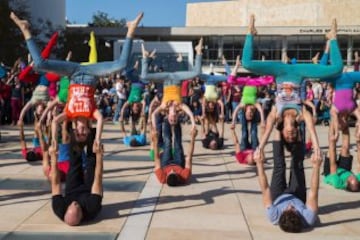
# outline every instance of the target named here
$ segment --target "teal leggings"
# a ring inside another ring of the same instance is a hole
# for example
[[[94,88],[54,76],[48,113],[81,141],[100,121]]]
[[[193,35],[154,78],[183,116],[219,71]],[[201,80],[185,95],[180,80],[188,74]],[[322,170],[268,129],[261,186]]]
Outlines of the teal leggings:
[[[331,65],[311,64],[289,64],[283,63],[279,61],[253,61],[253,35],[247,35],[246,38],[242,58],[242,65],[248,70],[257,74],[262,75],[273,75],[276,79],[276,83],[291,82],[295,84],[300,85],[304,78],[323,78],[330,77],[337,74],[341,73],[343,69],[343,64],[341,54],[336,40],[330,40],[330,57]]]

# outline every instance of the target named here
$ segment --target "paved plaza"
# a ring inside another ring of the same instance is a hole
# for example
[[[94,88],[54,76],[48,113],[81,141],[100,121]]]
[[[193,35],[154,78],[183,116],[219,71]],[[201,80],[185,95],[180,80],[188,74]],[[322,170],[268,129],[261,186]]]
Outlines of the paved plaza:
[[[159,184],[153,172],[153,163],[149,158],[148,150],[149,146],[133,148],[125,147],[122,143],[118,126],[108,123],[104,126],[103,141],[105,146],[104,165],[104,194],[102,211],[96,219],[86,225],[70,227],[61,222],[52,212],[49,182],[43,176],[41,162],[30,164],[23,160],[21,155],[18,128],[8,126],[1,126],[2,139],[0,145],[0,239],[124,239],[128,240],[145,239],[153,240],[166,239],[202,239],[206,240],[217,239],[325,239],[360,239],[360,194],[337,190],[323,184],[321,179],[319,198],[320,210],[320,222],[317,227],[298,234],[286,234],[267,220],[255,168],[239,165],[234,158],[234,149],[230,138],[229,125],[225,126],[225,148],[219,152],[202,148],[199,135],[197,139],[193,161],[193,176],[190,185],[170,188]],[[272,154],[271,143],[266,146],[266,172],[270,181],[272,167]],[[327,151],[327,127],[317,126],[322,151]],[[309,159],[305,159],[305,169],[308,186],[310,181],[311,167]],[[186,151],[190,135],[188,124],[183,131]],[[357,154],[353,139],[350,151],[354,156],[354,170],[358,164],[356,160]],[[29,145],[31,137],[31,126],[26,126],[25,134]],[[351,132],[352,140],[354,135],[353,127]]]

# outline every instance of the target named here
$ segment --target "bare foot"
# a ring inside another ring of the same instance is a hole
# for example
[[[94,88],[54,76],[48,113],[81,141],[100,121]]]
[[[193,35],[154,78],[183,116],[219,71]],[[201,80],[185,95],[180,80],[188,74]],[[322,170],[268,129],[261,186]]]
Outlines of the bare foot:
[[[142,52],[142,57],[144,58],[148,58],[149,57],[149,53],[145,48],[144,43],[141,44]]]
[[[236,60],[235,66],[238,67],[240,67],[241,66],[240,55],[237,55]]]
[[[149,55],[149,58],[155,59],[156,57],[156,51],[158,50],[154,49],[153,50]]]
[[[26,20],[22,20],[18,18],[14,12],[11,12],[10,17],[19,28],[22,32],[25,38],[26,39],[31,37],[30,30],[30,25],[28,21]]]
[[[93,153],[96,153],[100,151],[100,148],[101,144],[99,140],[94,140],[93,147]]]
[[[142,12],[132,21],[127,22],[128,31],[127,35],[128,37],[132,37],[134,34],[135,30],[137,27],[139,23],[143,17],[144,13]]]
[[[287,53],[288,52],[285,52],[283,57],[283,61],[284,63],[289,64],[291,60],[288,56]]]
[[[336,18],[335,17],[332,21],[332,26],[335,30],[336,32],[338,27]]]
[[[195,47],[195,50],[198,55],[201,55],[202,51],[203,43],[203,38],[201,37],[198,43]]]
[[[176,61],[178,62],[182,62],[183,60],[182,54],[180,53],[179,53],[177,58]]]
[[[337,142],[339,136],[339,132],[337,131],[330,137],[331,141],[333,141]]]
[[[227,61],[224,55],[222,55],[222,64],[225,65],[227,64]]]
[[[332,40],[332,39],[336,39],[337,33],[337,23],[336,19],[333,19],[330,31],[326,34],[327,39]]]
[[[252,35],[256,35],[257,33],[257,31],[255,27],[255,16],[256,15],[252,14],[251,13],[250,20],[248,28],[248,33]]]
[[[359,142],[360,140],[360,125],[358,122],[356,125],[356,136],[355,134],[356,138],[356,141]]]
[[[312,62],[315,64],[319,63],[318,62],[319,56],[320,56],[320,52],[317,52],[315,56],[312,58]]]

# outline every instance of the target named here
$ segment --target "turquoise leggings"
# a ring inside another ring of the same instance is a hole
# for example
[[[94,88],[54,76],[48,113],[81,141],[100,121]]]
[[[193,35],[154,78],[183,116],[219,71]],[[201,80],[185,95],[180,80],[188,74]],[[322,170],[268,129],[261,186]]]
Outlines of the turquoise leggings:
[[[341,73],[343,68],[343,64],[341,54],[336,40],[330,40],[330,55],[331,65],[311,64],[289,64],[283,63],[279,61],[253,61],[253,35],[247,35],[246,38],[242,58],[242,65],[248,70],[257,74],[262,75],[273,75],[276,79],[276,83],[291,82],[295,84],[300,85],[304,78],[323,78],[330,77],[337,74]]]

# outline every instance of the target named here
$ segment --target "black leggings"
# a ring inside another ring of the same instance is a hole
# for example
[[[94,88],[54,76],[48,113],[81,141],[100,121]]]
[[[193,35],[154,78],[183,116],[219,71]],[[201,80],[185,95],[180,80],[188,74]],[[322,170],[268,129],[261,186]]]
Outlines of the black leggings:
[[[282,141],[273,141],[274,162],[274,166],[270,189],[273,202],[281,195],[285,193],[293,194],[294,195],[305,203],[306,203],[306,187],[304,169],[303,165],[304,155],[304,142],[292,143],[296,145],[292,149],[291,154],[292,156],[290,170],[290,175],[289,184],[287,184],[286,179],[286,168],[284,152],[284,145]]]
[[[81,151],[76,151],[71,148],[70,153],[70,161],[69,159],[70,164],[69,171],[66,177],[65,194],[68,195],[75,193],[82,192],[91,192],[91,190],[94,178],[96,161],[96,156],[92,150],[93,140],[95,136],[93,131],[89,135],[89,139],[92,139],[87,143],[86,162],[86,169],[83,168],[83,161],[82,154],[83,150]],[[72,146],[78,144],[74,142],[71,142]]]
[[[336,160],[337,167],[344,169],[348,171],[351,171],[352,167],[353,156],[351,155],[350,155],[347,157],[346,157],[339,155],[339,158],[337,162]],[[325,157],[325,160],[323,166],[323,175],[327,176],[328,175],[330,174],[330,161],[328,157]]]

